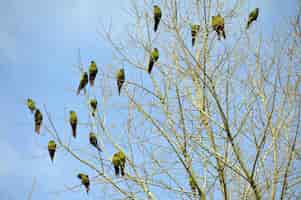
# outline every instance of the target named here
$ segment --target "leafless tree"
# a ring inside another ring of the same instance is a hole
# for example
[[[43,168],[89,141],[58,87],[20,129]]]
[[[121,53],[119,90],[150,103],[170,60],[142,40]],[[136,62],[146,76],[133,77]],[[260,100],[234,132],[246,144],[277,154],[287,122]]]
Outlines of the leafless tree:
[[[300,128],[301,98],[300,93],[301,33],[300,14],[291,19],[289,33],[275,33],[268,38],[258,31],[256,22],[246,31],[245,26],[248,14],[239,9],[246,1],[238,0],[226,5],[223,1],[200,0],[161,0],[160,5],[163,14],[157,33],[153,32],[153,1],[139,1],[131,0],[131,6],[126,13],[131,19],[121,40],[115,36],[111,26],[103,26],[99,33],[111,46],[114,51],[114,59],[111,66],[103,67],[97,77],[97,85],[85,94],[87,112],[92,113],[88,101],[93,95],[99,99],[99,107],[96,117],[91,116],[87,122],[80,121],[80,125],[86,125],[96,132],[103,152],[90,155],[82,149],[72,149],[67,142],[62,140],[51,119],[50,111],[45,107],[50,126],[46,127],[48,131],[63,149],[97,174],[90,183],[99,185],[99,193],[105,192],[112,199],[292,199],[300,198],[301,181],[300,170],[301,163]],[[127,156],[125,177],[116,177],[111,162],[113,150],[123,150]],[[219,13],[225,18],[226,40],[218,40],[211,26],[211,16]],[[119,97],[117,91],[115,73],[120,67],[125,67],[126,81]],[[147,73],[148,59],[153,48],[159,48],[160,56],[151,74]],[[201,24],[194,48],[191,46],[190,24]],[[95,164],[98,159],[102,164]]]

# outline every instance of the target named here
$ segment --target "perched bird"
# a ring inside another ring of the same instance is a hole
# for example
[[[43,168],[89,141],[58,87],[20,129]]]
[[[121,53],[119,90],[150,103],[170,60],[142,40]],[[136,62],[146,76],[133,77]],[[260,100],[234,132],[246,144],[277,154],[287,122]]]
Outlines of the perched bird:
[[[125,170],[126,157],[124,153],[122,151],[118,151],[120,152],[115,153],[112,158],[112,163],[114,167],[116,177],[117,176],[120,174],[122,175],[120,176],[124,176],[125,174],[124,170]]]
[[[124,176],[125,174],[124,169],[125,171],[126,156],[125,155],[121,150],[119,153],[120,164],[121,176]]]
[[[36,109],[35,102],[30,98],[28,98],[27,101],[27,105],[29,109],[31,112],[32,114]]]
[[[70,116],[69,120],[72,130],[72,134],[75,139],[76,137],[77,121],[77,116],[76,112],[71,110],[70,112]]]
[[[153,7],[154,21],[154,31],[156,32],[158,28],[162,15],[162,13],[160,7],[158,5],[154,5]]]
[[[123,68],[122,68],[118,70],[116,74],[117,83],[118,91],[119,95],[120,95],[122,87],[125,81],[125,72]]]
[[[94,84],[95,79],[98,72],[97,66],[95,62],[95,61],[92,60],[90,64],[89,71],[89,81],[91,86],[95,85]]]
[[[90,188],[89,187],[90,185],[89,176],[85,174],[81,173],[79,173],[77,177],[81,180],[81,184],[85,186],[86,190],[87,194],[88,193]]]
[[[215,16],[212,16],[212,27],[215,32],[216,30],[216,32],[218,36],[218,40],[220,40],[221,36],[220,36],[222,33],[223,38],[226,39],[226,36],[224,28],[224,18],[219,14]]]
[[[56,149],[56,144],[54,140],[50,140],[48,143],[48,150],[51,160],[52,162],[53,160],[55,155]]]
[[[77,95],[79,95],[81,90],[85,88],[88,83],[88,73],[86,72],[85,71],[81,77],[79,85],[77,91]]]
[[[191,25],[191,30],[192,42],[192,46],[194,46],[196,38],[197,38],[197,35],[200,30],[200,25],[198,24],[195,24]]]
[[[38,135],[40,133],[40,129],[42,125],[43,117],[43,116],[39,109],[36,109],[34,116],[35,124],[35,131]]]
[[[250,25],[251,25],[253,21],[256,21],[259,14],[259,8],[255,8],[249,15],[246,27],[246,29],[248,29]]]
[[[112,161],[112,163],[114,167],[115,175],[118,176],[119,174],[119,168],[120,164],[119,155],[120,154],[117,153],[113,154]]]
[[[148,73],[151,74],[152,69],[155,62],[157,62],[157,61],[159,58],[159,52],[157,48],[154,48],[152,52],[151,53],[149,61],[148,69]]]
[[[98,144],[97,138],[95,133],[91,132],[90,131],[89,138],[90,144],[95,147],[98,151],[102,151]]]
[[[96,99],[92,99],[90,100],[90,104],[92,111],[92,116],[95,117],[95,115],[97,107],[97,100]]]

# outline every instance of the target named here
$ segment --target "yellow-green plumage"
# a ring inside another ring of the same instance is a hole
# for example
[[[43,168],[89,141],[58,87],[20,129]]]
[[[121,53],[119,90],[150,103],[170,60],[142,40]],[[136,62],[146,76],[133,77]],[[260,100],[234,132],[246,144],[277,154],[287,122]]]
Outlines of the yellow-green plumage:
[[[226,36],[224,28],[224,18],[219,14],[215,16],[212,16],[212,27],[215,32],[216,30],[216,32],[218,36],[219,41],[221,37],[220,38],[221,34],[225,40],[226,38]]]
[[[77,120],[77,115],[75,111],[70,111],[69,114],[70,112],[69,120],[72,130],[72,134],[75,139],[76,137],[77,121],[78,119]]]
[[[119,175],[119,168],[120,164],[119,155],[118,153],[115,153],[112,158],[112,163],[114,167],[116,177],[117,176]]]
[[[43,116],[39,109],[36,109],[34,116],[35,124],[35,131],[38,135],[40,133],[40,129],[42,125],[43,117]]]
[[[79,95],[81,90],[85,88],[88,83],[88,73],[86,72],[85,71],[81,77],[79,85],[77,91],[77,95]]]
[[[55,155],[56,149],[56,144],[54,140],[50,140],[48,143],[48,150],[51,160],[52,162],[53,160]]]
[[[27,106],[31,112],[32,114],[34,112],[36,108],[35,103],[31,98],[28,98],[27,101]]]
[[[116,177],[117,176],[120,174],[122,176],[126,175],[125,174],[124,170],[125,170],[126,157],[124,153],[122,151],[118,151],[120,152],[115,153],[112,158],[112,163],[114,167]]]
[[[95,133],[91,132],[90,131],[89,138],[90,144],[95,147],[98,151],[102,151],[98,144],[97,137]]]
[[[157,48],[154,48],[152,52],[151,53],[149,61],[148,70],[148,72],[150,75],[154,64],[158,61],[159,57],[159,52]]]
[[[97,108],[97,104],[98,104],[96,99],[92,99],[90,100],[90,104],[92,111],[92,116],[95,117],[96,110]]]
[[[92,60],[89,67],[89,81],[91,86],[95,85],[94,84],[95,79],[98,72],[97,66],[95,61]]]
[[[125,174],[124,170],[125,170],[126,157],[124,153],[121,151],[119,152],[120,166],[121,172],[121,176],[124,176]]]
[[[248,20],[246,27],[246,29],[248,29],[252,23],[252,22],[257,20],[259,13],[259,8],[255,8],[249,15]]]
[[[162,13],[160,7],[158,5],[154,5],[153,7],[154,19],[154,31],[156,32],[158,28],[162,15]]]
[[[192,42],[192,46],[194,46],[196,38],[197,38],[198,33],[200,30],[200,25],[198,24],[195,24],[191,25],[191,30]]]
[[[76,176],[81,180],[81,184],[85,186],[86,190],[87,194],[88,193],[90,188],[89,187],[90,185],[89,176],[85,174],[81,173],[80,173]]]
[[[118,70],[116,74],[117,85],[118,89],[118,94],[120,95],[122,87],[125,81],[125,72],[123,68],[122,68]]]

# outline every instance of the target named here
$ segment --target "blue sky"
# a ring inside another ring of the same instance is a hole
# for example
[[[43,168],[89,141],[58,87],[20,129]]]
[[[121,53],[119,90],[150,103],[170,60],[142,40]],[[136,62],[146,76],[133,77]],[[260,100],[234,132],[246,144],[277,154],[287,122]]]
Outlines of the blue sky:
[[[45,133],[38,137],[33,133],[33,121],[32,116],[26,108],[24,103],[27,97],[35,99],[38,105],[46,104],[56,122],[63,127],[63,131],[69,131],[69,127],[64,124],[64,109],[78,109],[78,104],[82,103],[81,98],[77,99],[71,90],[76,89],[79,73],[75,66],[77,63],[78,47],[81,51],[83,64],[88,64],[92,58],[104,65],[110,63],[111,55],[110,49],[104,43],[97,33],[101,21],[117,20],[118,14],[122,8],[123,4],[121,0],[116,0],[106,3],[97,0],[81,1],[66,0],[62,2],[57,0],[47,1],[32,0],[26,1],[8,0],[10,1],[1,1],[0,38],[0,71],[3,76],[0,81],[2,94],[0,109],[4,114],[0,122],[1,134],[0,148],[2,153],[2,160],[0,166],[0,176],[5,179],[0,184],[0,199],[24,199],[29,192],[35,176],[37,183],[33,199],[55,199],[51,192],[64,190],[64,185],[71,185],[78,184],[78,180],[74,175],[83,168],[69,168],[66,161],[72,166],[72,159],[68,159],[68,156],[57,154],[55,166],[51,164],[46,150],[48,138]],[[65,192],[56,199],[63,199],[67,197],[75,199],[73,192]],[[77,199],[83,199],[82,196],[86,197],[85,193],[79,192]],[[59,181],[64,174],[68,181]],[[119,17],[118,21],[123,22]]]
[[[0,184],[0,198],[4,200],[24,199],[31,189],[32,182],[35,176],[37,183],[32,199],[74,199],[91,199],[98,195],[93,193],[88,198],[83,191],[77,192],[63,192],[56,198],[50,192],[63,190],[65,185],[73,185],[79,182],[73,175],[80,171],[88,169],[79,167],[78,163],[64,153],[57,154],[54,166],[49,160],[47,149],[46,150],[48,138],[45,133],[37,137],[33,131],[33,118],[25,106],[25,101],[28,96],[34,98],[38,105],[46,104],[62,131],[69,131],[69,127],[64,121],[64,109],[78,109],[83,99],[76,98],[72,90],[77,87],[79,73],[75,66],[77,62],[77,53],[79,48],[81,49],[82,61],[86,66],[92,58],[101,66],[106,66],[111,63],[112,55],[111,49],[101,38],[97,33],[101,21],[106,22],[112,19],[116,26],[114,30],[117,36],[123,37],[122,30],[128,20],[119,13],[124,14],[122,9],[130,6],[123,0],[102,1],[98,0],[66,0],[62,1],[56,0],[47,1],[33,0],[22,1],[12,0],[1,0],[0,14],[0,72],[2,76],[0,80],[1,101],[0,108],[2,115],[0,122],[0,150],[2,157],[0,164],[0,176],[2,180]],[[254,5],[259,5],[261,12],[259,20],[260,31],[271,31],[275,28],[286,29],[284,25],[277,27],[279,20],[283,17],[293,15],[296,11],[296,1],[276,1],[250,1],[246,9],[250,10]],[[66,177],[65,181],[60,181],[62,176]]]

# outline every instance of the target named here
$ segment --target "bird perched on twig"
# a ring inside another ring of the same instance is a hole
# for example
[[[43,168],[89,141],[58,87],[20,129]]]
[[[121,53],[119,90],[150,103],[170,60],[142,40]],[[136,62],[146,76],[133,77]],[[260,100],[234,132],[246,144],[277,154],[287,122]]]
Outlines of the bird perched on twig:
[[[88,73],[86,72],[84,72],[81,77],[79,85],[77,91],[77,95],[79,95],[81,90],[85,88],[88,83]]]
[[[247,30],[249,28],[253,21],[256,21],[258,17],[259,13],[259,8],[256,8],[249,14],[247,23],[246,28]]]
[[[53,160],[55,155],[56,149],[56,144],[54,140],[50,140],[48,143],[48,150],[51,160],[52,162]]]
[[[69,112],[69,120],[72,130],[72,134],[75,139],[76,137],[77,121],[78,121],[76,112],[72,110]]]
[[[94,86],[94,82],[97,74],[98,72],[97,66],[95,61],[92,60],[89,67],[89,81],[91,86]]]
[[[89,176],[85,174],[81,173],[79,173],[77,177],[81,180],[81,184],[83,184],[85,186],[86,190],[87,194],[88,193],[90,188],[89,187],[90,185]]]
[[[98,141],[95,133],[91,132],[90,131],[89,138],[90,144],[96,148],[97,150],[101,152],[102,151],[98,144]]]
[[[158,5],[154,5],[153,8],[154,24],[154,32],[156,32],[158,28],[162,15],[162,13],[160,7]]]
[[[148,68],[148,72],[150,75],[154,64],[158,61],[159,57],[159,52],[157,48],[154,48],[152,52],[151,53],[149,60]]]
[[[125,174],[124,170],[125,170],[126,157],[124,153],[122,151],[118,151],[120,152],[115,153],[112,158],[112,163],[114,167],[116,177],[117,176],[120,174],[122,176],[126,175]]]
[[[34,116],[35,124],[35,131],[38,135],[40,133],[40,129],[42,125],[43,117],[43,116],[39,109],[36,109]]]
[[[122,68],[118,70],[116,74],[116,79],[117,81],[118,93],[120,97],[121,90],[123,85],[125,81],[125,72],[123,68]]]
[[[97,108],[97,104],[98,104],[96,99],[92,99],[90,100],[90,104],[92,111],[92,116],[95,117],[96,110]]]
[[[225,27],[224,22],[224,18],[219,14],[215,16],[212,16],[212,27],[215,32],[216,30],[216,32],[218,36],[218,40],[220,40],[221,36],[222,35],[225,40],[226,38],[225,30],[224,25]]]

